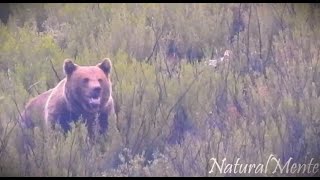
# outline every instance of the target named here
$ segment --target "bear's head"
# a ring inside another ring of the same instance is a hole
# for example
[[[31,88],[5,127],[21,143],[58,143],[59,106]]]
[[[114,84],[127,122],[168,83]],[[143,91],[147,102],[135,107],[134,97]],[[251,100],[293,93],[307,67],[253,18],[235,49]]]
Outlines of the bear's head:
[[[96,113],[100,111],[107,103],[111,95],[112,91],[112,86],[110,78],[111,69],[112,65],[109,58],[104,58],[103,61],[95,66],[81,66],[74,63],[69,59],[65,59],[63,68],[66,75],[66,81],[64,91],[66,97],[70,107],[75,111],[79,111],[83,113]]]

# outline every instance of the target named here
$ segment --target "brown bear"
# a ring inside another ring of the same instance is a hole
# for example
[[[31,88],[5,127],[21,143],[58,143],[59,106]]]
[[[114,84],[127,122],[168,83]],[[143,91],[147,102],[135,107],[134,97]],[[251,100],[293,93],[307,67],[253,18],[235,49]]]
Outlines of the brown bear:
[[[102,60],[103,61],[95,66],[80,66],[74,63],[69,59],[65,59],[63,67],[66,77],[59,82],[57,86],[49,90],[30,100],[22,114],[22,126],[24,127],[33,128],[36,124],[36,120],[44,120],[45,127],[50,127],[55,130],[56,125],[59,125],[64,132],[68,132],[71,128],[70,123],[75,122],[81,117],[85,122],[88,129],[89,136],[91,136],[93,132],[93,127],[99,127],[99,133],[105,133],[108,127],[108,118],[114,110],[114,104],[112,94],[112,85],[110,77],[110,74],[112,66],[111,62],[109,58],[106,58]],[[99,121],[98,126],[94,126],[96,118]]]

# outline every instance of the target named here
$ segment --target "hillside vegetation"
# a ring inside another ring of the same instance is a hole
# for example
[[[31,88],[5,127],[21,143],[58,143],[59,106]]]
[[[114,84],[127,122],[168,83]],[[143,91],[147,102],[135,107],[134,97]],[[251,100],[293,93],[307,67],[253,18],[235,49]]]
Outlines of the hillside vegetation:
[[[264,164],[272,153],[284,163],[292,158],[291,163],[308,164],[313,157],[313,163],[320,163],[320,11],[319,4],[165,4],[60,4],[1,4],[0,41],[0,172],[1,176],[312,176],[320,173],[295,173],[273,172],[275,163],[269,165],[269,171],[261,173],[228,173],[220,172],[217,167],[212,168],[214,157],[219,163],[226,157],[226,163],[234,164],[239,157],[242,164]],[[88,141],[86,129],[83,124],[73,125],[73,130],[65,136],[54,131],[49,138],[43,138],[41,128],[34,129],[34,139],[37,145],[27,160],[18,147],[21,128],[18,123],[20,114],[29,99],[55,86],[64,76],[62,67],[64,59],[70,58],[80,65],[95,65],[108,56],[113,64],[112,74],[113,94],[116,104],[116,116],[110,119],[110,125],[106,136],[97,138],[94,144]],[[227,49],[231,52],[229,59],[213,67],[208,65],[209,60],[220,58]]]

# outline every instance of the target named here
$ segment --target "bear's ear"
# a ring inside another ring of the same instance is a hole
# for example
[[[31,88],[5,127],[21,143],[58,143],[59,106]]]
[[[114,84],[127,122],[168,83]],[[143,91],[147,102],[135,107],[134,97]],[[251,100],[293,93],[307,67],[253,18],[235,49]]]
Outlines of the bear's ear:
[[[97,64],[97,66],[103,70],[106,75],[110,74],[112,66],[111,60],[108,58],[104,58],[101,63]]]
[[[78,66],[76,63],[75,65],[71,59],[65,59],[64,62],[64,67],[63,65],[64,72],[66,75],[70,75],[75,71]]]

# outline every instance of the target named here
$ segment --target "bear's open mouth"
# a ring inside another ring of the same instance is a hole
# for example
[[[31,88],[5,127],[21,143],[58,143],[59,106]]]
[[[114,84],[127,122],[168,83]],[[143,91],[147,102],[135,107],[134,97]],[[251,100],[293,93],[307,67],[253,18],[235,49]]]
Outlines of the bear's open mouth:
[[[90,97],[89,99],[89,103],[92,104],[100,104],[100,97]]]
[[[99,97],[88,97],[88,104],[90,109],[96,109],[100,106],[100,102],[101,98]]]

